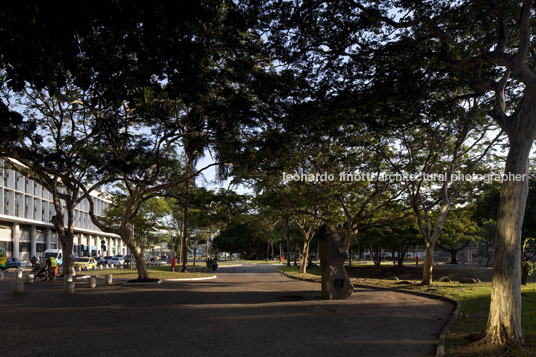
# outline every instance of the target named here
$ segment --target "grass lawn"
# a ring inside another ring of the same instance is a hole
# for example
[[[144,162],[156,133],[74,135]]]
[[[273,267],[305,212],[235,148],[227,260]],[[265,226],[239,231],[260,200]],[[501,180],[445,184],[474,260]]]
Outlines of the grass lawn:
[[[372,278],[356,277],[353,270],[352,284],[419,293],[423,293],[450,298],[461,303],[461,309],[458,316],[451,326],[451,331],[446,340],[446,356],[536,356],[536,283],[531,282],[522,288],[522,327],[527,347],[523,349],[519,348],[499,349],[489,349],[484,346],[478,346],[475,342],[486,324],[489,310],[491,286],[491,282],[484,282],[477,284],[462,284],[456,281],[448,282],[436,282],[431,286],[425,286],[419,285],[420,280],[411,279],[396,281],[387,279],[393,276],[392,272],[383,278]],[[300,274],[297,267],[282,267],[277,270],[289,273],[294,276],[312,279],[320,281],[320,269],[311,269],[305,274]],[[465,272],[464,277],[484,277],[488,271],[478,272],[476,268]]]
[[[208,277],[214,275],[209,273],[196,272],[182,273],[178,271],[181,268],[177,267],[175,272],[170,271],[170,266],[148,267],[149,276],[152,278],[163,279],[197,278],[204,277]],[[76,274],[81,275],[96,275],[103,276],[109,274],[113,275],[114,278],[118,278],[133,279],[137,278],[137,271],[134,269],[126,269],[108,269],[92,271],[83,271]]]

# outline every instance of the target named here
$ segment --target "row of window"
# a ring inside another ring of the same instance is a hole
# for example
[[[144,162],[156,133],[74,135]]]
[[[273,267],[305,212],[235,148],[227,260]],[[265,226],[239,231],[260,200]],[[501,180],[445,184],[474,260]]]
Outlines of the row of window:
[[[0,173],[3,177],[0,181],[0,213],[6,215],[46,222],[50,222],[55,212],[51,194],[39,184],[19,173],[9,168],[9,165],[0,160]],[[85,198],[75,209],[74,223],[75,227],[80,228],[94,230],[99,229],[92,223],[88,213],[89,209],[89,202]],[[109,203],[97,198],[93,198],[95,206],[95,214],[100,215],[104,213],[108,207]],[[67,217],[63,218],[66,222]]]

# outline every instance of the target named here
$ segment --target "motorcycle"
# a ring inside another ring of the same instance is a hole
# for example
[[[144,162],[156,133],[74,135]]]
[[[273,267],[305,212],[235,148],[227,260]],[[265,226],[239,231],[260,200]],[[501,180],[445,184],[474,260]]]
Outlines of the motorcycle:
[[[34,281],[38,279],[42,280],[40,281],[45,281],[47,278],[48,277],[48,273],[45,268],[43,268],[38,264],[36,264],[32,266],[32,269],[31,274],[35,275],[34,276]]]

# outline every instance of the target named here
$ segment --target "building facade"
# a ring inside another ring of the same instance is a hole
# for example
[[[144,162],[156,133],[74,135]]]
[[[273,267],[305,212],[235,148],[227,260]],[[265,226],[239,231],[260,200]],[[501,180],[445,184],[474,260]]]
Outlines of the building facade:
[[[52,195],[39,184],[11,168],[8,162],[0,160],[0,246],[4,247],[8,253],[8,257],[16,257],[22,260],[27,260],[34,256],[39,257],[45,249],[62,249],[51,219],[55,213],[52,201]],[[102,232],[93,224],[89,216],[89,203],[86,198],[75,209],[74,223],[75,231],[75,238],[73,244],[73,255],[78,256],[111,255],[126,254],[127,249],[118,235]],[[102,214],[111,202],[96,195],[91,196],[95,206],[96,215]],[[103,240],[106,250],[101,250]]]

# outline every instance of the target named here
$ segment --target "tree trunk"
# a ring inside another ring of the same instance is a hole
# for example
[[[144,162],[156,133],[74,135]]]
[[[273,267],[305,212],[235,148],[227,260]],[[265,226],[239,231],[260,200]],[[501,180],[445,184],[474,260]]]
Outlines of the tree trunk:
[[[405,256],[405,254],[401,256],[399,254],[397,265],[398,268],[403,268],[403,264]]]
[[[431,242],[431,241],[427,239],[426,242],[425,258],[424,262],[423,273],[423,278],[421,284],[424,285],[431,285],[432,281],[432,274],[434,259],[434,254],[435,242]]]
[[[62,265],[62,271],[63,275],[71,274],[75,275],[75,271],[73,262],[74,262],[73,254],[72,253],[74,236],[68,237],[68,234],[60,234],[57,230],[58,236],[62,245],[62,252],[63,256]]]
[[[74,259],[72,254],[74,235],[74,228],[70,230],[71,234],[69,235],[69,231],[65,229],[64,222],[64,212],[61,206],[56,204],[55,207],[56,213],[51,220],[56,230],[57,238],[62,246],[62,274],[64,275],[71,274],[75,275],[74,265],[73,263]],[[59,202],[58,198],[55,203]]]
[[[322,278],[321,287],[322,285],[322,298],[332,300],[346,299],[353,293],[353,287],[350,281],[344,265],[347,258],[346,248],[341,237],[336,233],[328,233],[326,226],[324,224],[319,231],[318,235],[320,242],[320,255]]]
[[[482,336],[482,342],[489,344],[524,343],[521,327],[521,232],[528,190],[528,158],[533,141],[525,139],[524,133],[519,133],[521,137],[516,140],[514,136],[510,135],[510,148],[505,167],[505,174],[526,175],[524,181],[505,180],[502,185],[497,215],[496,232],[494,243],[493,274],[490,310],[486,328]]]
[[[136,267],[138,275],[138,280],[146,280],[150,279],[149,275],[145,261],[143,257],[143,253],[141,247],[137,243],[131,228],[130,224],[126,224],[121,230],[120,233],[122,239],[125,243],[131,252],[135,259],[136,263]]]
[[[401,269],[402,267],[403,269],[403,263],[409,247],[408,246],[404,246],[398,250],[398,257],[397,268]]]
[[[522,285],[526,285],[528,281],[529,273],[527,268],[525,264],[522,264],[521,284]]]
[[[188,251],[189,229],[189,208],[187,203],[184,206],[183,229],[181,239],[181,272],[188,272]]]
[[[457,259],[457,255],[458,251],[456,250],[450,250],[451,256],[451,260],[450,264],[458,264]]]
[[[285,220],[285,234],[287,249],[286,248],[288,256],[287,257],[287,267],[289,267],[291,266],[290,245],[290,228],[289,221],[287,220]]]
[[[302,258],[301,260],[300,273],[306,273],[307,266],[308,262],[310,246],[311,239],[306,239],[308,238],[304,239],[304,244]]]
[[[374,264],[375,268],[377,271],[381,271],[381,254],[382,256],[381,247],[380,249],[378,244],[375,249],[374,244],[375,243],[370,243],[369,246],[369,251]]]
[[[525,248],[526,237],[522,237],[521,244],[520,256],[521,266],[521,285],[526,285],[528,281],[529,273],[528,268],[526,264],[525,251],[524,246]]]

